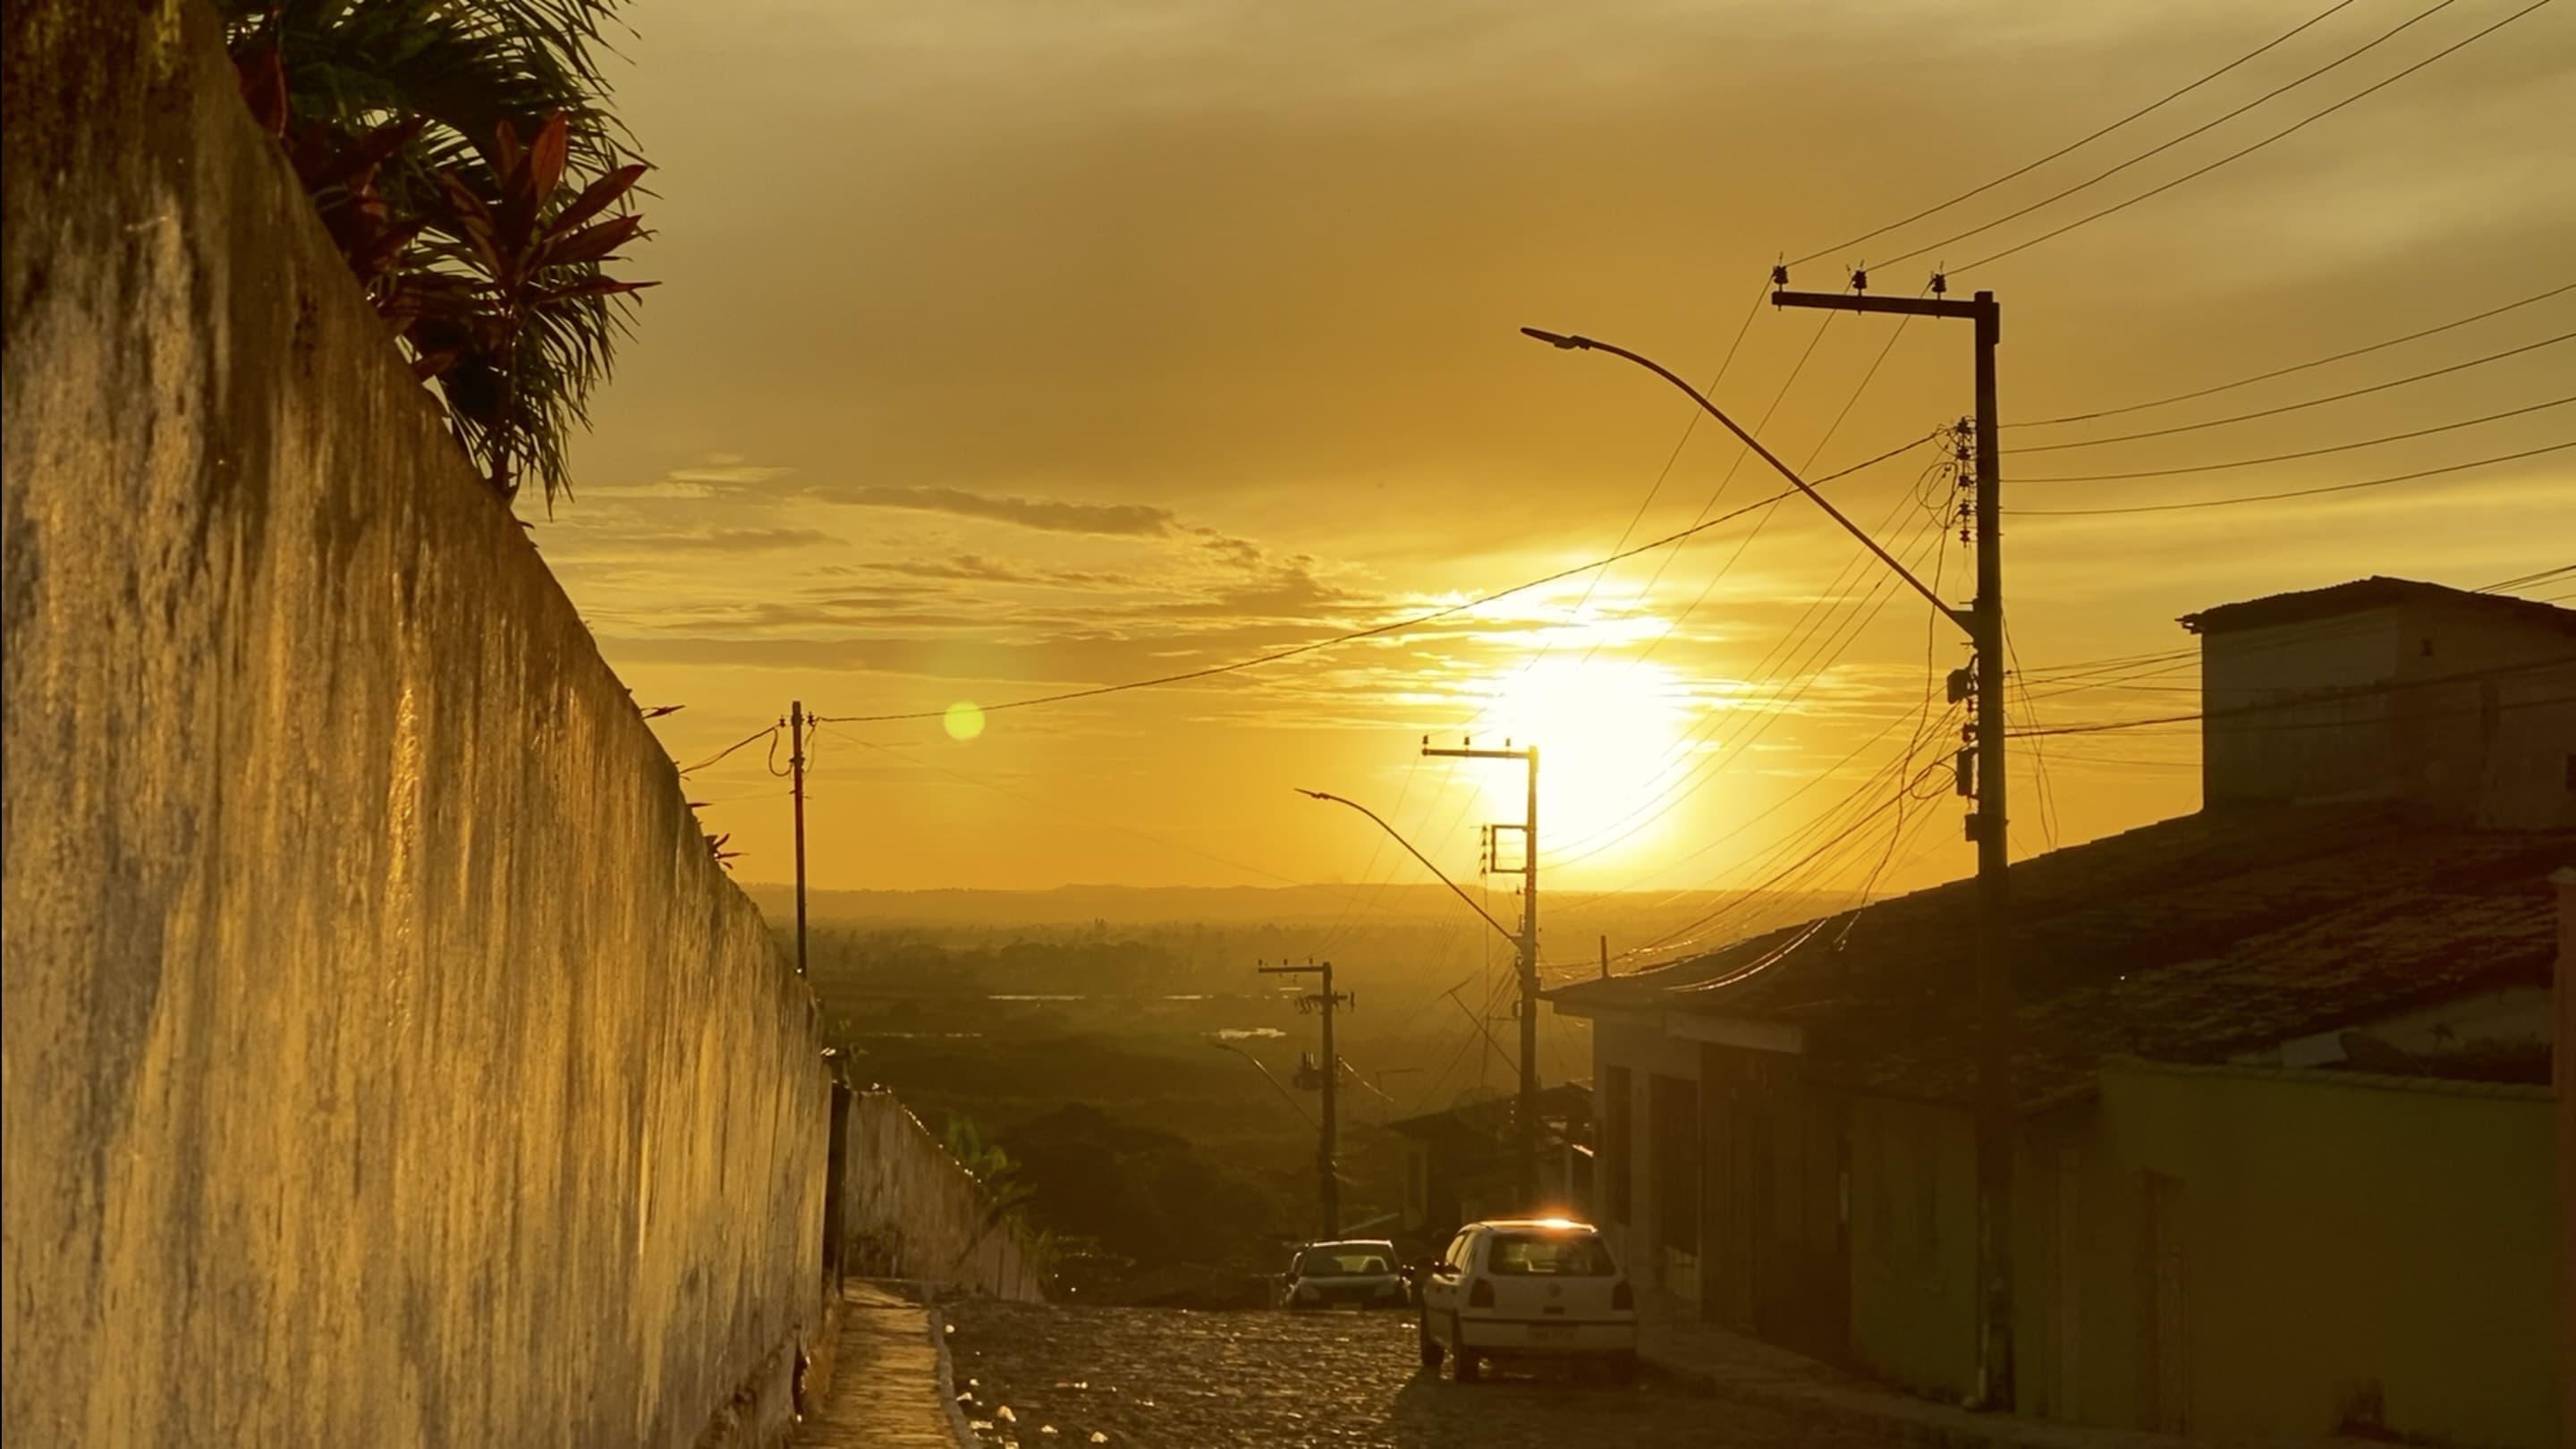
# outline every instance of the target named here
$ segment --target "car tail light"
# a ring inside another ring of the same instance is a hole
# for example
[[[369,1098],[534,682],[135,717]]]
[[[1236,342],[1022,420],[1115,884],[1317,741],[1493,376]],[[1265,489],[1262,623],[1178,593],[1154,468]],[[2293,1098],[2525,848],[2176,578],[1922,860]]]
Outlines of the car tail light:
[[[1484,1308],[1495,1306],[1495,1294],[1490,1280],[1480,1278],[1472,1284],[1467,1301],[1469,1306]]]
[[[1621,1278],[1614,1286],[1611,1303],[1613,1311],[1633,1311],[1635,1306],[1633,1290],[1629,1282]]]

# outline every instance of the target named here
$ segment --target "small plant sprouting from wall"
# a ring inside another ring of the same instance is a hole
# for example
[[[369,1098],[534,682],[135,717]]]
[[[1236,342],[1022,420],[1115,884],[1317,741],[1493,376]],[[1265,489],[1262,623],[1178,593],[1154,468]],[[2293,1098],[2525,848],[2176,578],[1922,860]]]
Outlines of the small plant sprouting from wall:
[[[634,191],[646,167],[605,105],[608,88],[594,58],[621,0],[219,0],[243,93],[256,120],[278,140],[361,287],[405,347],[416,375],[437,387],[462,446],[492,486],[508,499],[533,480],[550,503],[571,488],[565,451],[630,324],[641,283],[606,275],[620,247],[644,234]]]

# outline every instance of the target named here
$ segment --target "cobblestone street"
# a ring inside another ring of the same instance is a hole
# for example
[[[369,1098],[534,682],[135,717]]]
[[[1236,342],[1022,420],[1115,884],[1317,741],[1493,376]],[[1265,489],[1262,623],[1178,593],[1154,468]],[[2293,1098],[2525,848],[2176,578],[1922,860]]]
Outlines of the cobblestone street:
[[[963,1405],[981,1443],[994,1446],[1119,1445],[1195,1449],[1199,1446],[1400,1446],[1410,1449],[1586,1449],[1590,1446],[1686,1445],[1838,1449],[1876,1443],[1778,1413],[1649,1382],[1626,1389],[1505,1369],[1472,1386],[1419,1367],[1410,1314],[1239,1312],[1038,1307],[979,1300],[952,1305],[950,1339],[957,1387],[973,1397]]]

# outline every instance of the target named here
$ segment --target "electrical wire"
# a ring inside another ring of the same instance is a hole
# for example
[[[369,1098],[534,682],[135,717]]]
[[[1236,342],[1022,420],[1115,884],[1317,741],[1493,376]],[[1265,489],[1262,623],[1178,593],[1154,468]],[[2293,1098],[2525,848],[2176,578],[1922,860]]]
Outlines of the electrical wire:
[[[2122,435],[2005,449],[2001,450],[2007,457],[2116,444],[2172,435],[2286,414],[2397,388],[2523,354],[2576,339],[2576,332],[2570,332],[2452,365],[2324,397],[2235,415]]]
[[[1943,211],[2029,173],[2164,107],[2257,58],[2349,6],[2354,0],[2340,0],[2275,38],[2154,101],[2027,164],[1902,219],[1795,259],[1787,265],[1799,266],[1836,252],[1840,252]]]
[[[2090,475],[2052,475],[2023,477],[2014,481],[2025,484],[2119,481],[2187,475],[2317,457],[2445,433],[2548,410],[2576,403],[2576,393],[2557,399],[2434,426],[2362,440],[2285,453],[2187,466]]]
[[[1882,268],[1943,250],[1959,242],[2003,226],[2093,186],[2129,168],[2195,138],[2364,55],[2458,1],[2438,0],[2433,4],[2352,50],[2219,116],[2017,210],[1879,263]]]
[[[694,764],[680,769],[678,773],[682,778],[713,765],[741,750],[764,739],[774,739],[779,732],[779,726],[773,725],[758,730],[711,756]]]
[[[1090,826],[1112,830],[1175,851],[1190,854],[1233,869],[1303,889],[1323,890],[1345,895],[1338,887],[1303,881],[1093,815],[1059,806],[1033,795],[914,756],[896,748],[846,731],[833,731],[851,742],[920,768],[1078,820]]]
[[[2412,679],[2395,680],[2294,699],[2267,700],[2216,711],[2200,711],[2129,720],[2099,721],[2007,732],[2007,738],[2105,733],[2144,727],[2234,719],[2288,709],[2301,709],[2381,696],[2407,690],[2508,677],[2544,670],[2568,668],[2574,660],[2555,658]],[[2302,721],[2250,728],[2311,728],[2347,726],[2348,720],[2312,722]],[[2509,701],[2504,707],[2520,707],[2559,702],[2555,700]]]
[[[2439,61],[2548,4],[2552,0],[2535,0],[2530,4],[2458,42],[2282,130],[2150,190],[1952,270],[1955,275],[1999,261],[2152,198],[2260,150]],[[2455,0],[2442,0],[2436,11]]]
[[[2308,497],[2365,489],[2449,474],[2576,448],[2576,439],[2533,449],[2451,465],[2367,480],[2280,491],[2172,503],[2081,508],[2003,509],[2005,516],[2093,516],[2167,512]]]
[[[1241,671],[1366,639],[1404,632],[1675,543],[1798,494],[1792,487],[1638,545],[1463,601],[1404,618],[1217,665],[1146,678],[1014,699],[981,706],[983,714],[1068,702],[1198,680]],[[945,708],[868,715],[810,716],[817,723],[862,724],[922,721],[944,718]],[[1919,439],[1809,482],[1812,487],[1858,472],[1921,445],[1929,439]]]
[[[2006,428],[2049,426],[2116,416],[2209,396],[2323,366],[2456,329],[2576,290],[2576,282],[2568,282],[2519,300],[2401,336],[2211,386],[2149,400],[2080,413],[2002,424]]]

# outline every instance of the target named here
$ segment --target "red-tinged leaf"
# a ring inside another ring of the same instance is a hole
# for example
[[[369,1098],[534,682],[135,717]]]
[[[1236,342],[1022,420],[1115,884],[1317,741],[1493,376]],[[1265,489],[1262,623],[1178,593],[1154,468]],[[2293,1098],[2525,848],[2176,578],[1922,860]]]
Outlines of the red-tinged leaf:
[[[351,252],[349,258],[352,267],[362,280],[371,279],[391,267],[427,224],[427,218],[416,218],[399,225],[387,228],[365,245]]]
[[[442,169],[439,176],[450,209],[446,220],[451,231],[467,245],[488,275],[499,279],[505,268],[498,244],[497,222],[488,204],[451,169]]]
[[[586,279],[560,287],[546,289],[530,295],[529,305],[533,309],[585,298],[631,294],[661,284],[656,281],[630,282],[602,277]]]
[[[562,234],[599,214],[630,190],[649,168],[640,164],[621,167],[595,179],[572,201],[566,204],[550,222],[549,231]]]
[[[581,264],[603,260],[638,233],[644,221],[640,215],[630,214],[590,225],[567,235],[553,237],[539,243],[532,250],[530,261],[532,267]]]
[[[283,139],[291,113],[280,51],[276,45],[268,44],[234,60],[242,95],[257,124],[274,138]]]
[[[494,171],[499,175],[506,176],[519,170],[521,165],[522,147],[514,126],[505,118],[496,122],[494,149],[492,158]]]
[[[552,197],[561,182],[567,162],[568,146],[566,117],[558,111],[545,121],[531,144],[527,166],[529,189],[535,207],[540,210]]]

